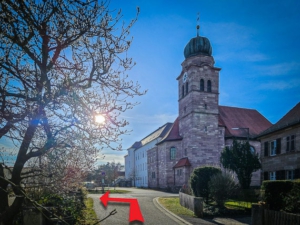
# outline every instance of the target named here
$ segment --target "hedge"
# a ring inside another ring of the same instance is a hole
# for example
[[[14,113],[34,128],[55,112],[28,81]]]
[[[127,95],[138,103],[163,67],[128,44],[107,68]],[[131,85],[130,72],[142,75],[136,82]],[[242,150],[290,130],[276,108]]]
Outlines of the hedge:
[[[267,205],[268,204],[270,209],[273,210],[283,210],[285,211],[297,213],[300,209],[297,209],[299,204],[300,207],[300,193],[297,191],[300,190],[300,181],[282,180],[277,180],[275,181],[264,181],[262,185],[262,190],[264,193],[263,201],[265,201]]]

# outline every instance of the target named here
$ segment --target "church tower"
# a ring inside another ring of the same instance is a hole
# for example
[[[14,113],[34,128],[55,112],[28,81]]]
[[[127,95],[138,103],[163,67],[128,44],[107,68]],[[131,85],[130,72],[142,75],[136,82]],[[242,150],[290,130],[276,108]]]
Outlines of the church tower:
[[[209,40],[205,37],[201,37],[198,32],[196,37],[191,39],[186,46],[184,50],[185,59],[182,64],[182,70],[177,79],[178,81],[179,105],[179,134],[183,137],[182,146],[183,157],[188,157],[193,168],[203,165],[219,165],[219,160],[222,138],[224,136],[219,129],[219,117],[218,113],[219,99],[219,74],[220,68],[214,67],[214,59],[212,56],[212,48]],[[197,26],[198,31],[199,33],[199,26]]]

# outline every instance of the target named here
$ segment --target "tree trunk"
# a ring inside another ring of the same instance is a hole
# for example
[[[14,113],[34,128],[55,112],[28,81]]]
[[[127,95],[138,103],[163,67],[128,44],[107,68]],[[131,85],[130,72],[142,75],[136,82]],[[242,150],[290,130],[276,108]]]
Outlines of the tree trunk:
[[[4,168],[1,163],[0,166],[0,200],[1,198],[0,205],[0,216],[5,211],[8,206],[8,195],[7,190],[8,182],[3,179],[5,179],[4,174]]]
[[[13,168],[12,173],[12,178],[10,179],[13,184],[12,188],[15,195],[17,196],[11,206],[8,206],[8,199],[6,191],[8,184],[7,180],[6,183],[6,188],[2,190],[6,193],[6,197],[7,201],[6,206],[3,212],[1,211],[0,221],[1,223],[2,221],[3,225],[8,225],[12,224],[13,221],[15,216],[20,212],[22,204],[24,200],[23,193],[22,193],[20,184],[21,180],[21,173],[23,168],[25,164],[28,159],[26,156],[27,151],[32,139],[37,127],[37,124],[35,124],[31,121],[25,133],[24,138],[19,150],[16,161]],[[3,168],[3,167],[0,163],[1,167]],[[2,169],[3,173],[4,175],[4,173],[3,169]],[[1,179],[1,180],[5,181],[6,180]],[[0,205],[2,204],[1,202]]]

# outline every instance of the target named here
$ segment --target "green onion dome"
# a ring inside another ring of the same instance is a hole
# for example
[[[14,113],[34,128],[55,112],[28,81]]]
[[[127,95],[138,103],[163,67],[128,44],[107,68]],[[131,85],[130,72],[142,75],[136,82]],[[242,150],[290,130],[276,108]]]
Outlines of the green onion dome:
[[[212,48],[209,40],[205,37],[198,36],[196,37],[191,39],[184,49],[184,54],[185,58],[187,58],[193,56],[200,55],[211,56],[212,54]]]

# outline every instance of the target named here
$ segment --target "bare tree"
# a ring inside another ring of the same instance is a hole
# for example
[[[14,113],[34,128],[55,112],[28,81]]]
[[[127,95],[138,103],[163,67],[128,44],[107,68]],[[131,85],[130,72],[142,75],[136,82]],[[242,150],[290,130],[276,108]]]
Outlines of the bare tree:
[[[7,152],[2,152],[0,166],[0,224],[10,224],[14,217],[18,213],[26,195],[26,189],[21,187],[24,171],[24,167],[30,163],[36,165],[47,165],[51,157],[62,155],[69,169],[68,157],[74,160],[79,156],[81,162],[87,167],[91,165],[98,151],[102,148],[120,149],[119,145],[111,144],[118,142],[120,136],[128,131],[124,128],[128,122],[120,118],[120,114],[133,107],[136,103],[129,100],[133,97],[142,95],[139,84],[133,82],[128,79],[127,72],[134,64],[131,58],[126,57],[132,40],[129,36],[129,30],[136,21],[137,17],[132,20],[128,25],[121,21],[122,17],[121,12],[110,11],[107,4],[96,1],[66,0],[49,0],[45,1],[25,0],[8,0],[0,2],[0,100],[0,139],[10,140],[17,150],[14,162],[9,165],[5,164],[7,157]],[[9,183],[17,197],[11,206],[8,206],[8,191]],[[95,123],[95,119],[99,113],[105,118],[105,123]],[[4,175],[4,168],[11,169],[11,178],[7,179]],[[55,176],[47,176],[51,180]]]

